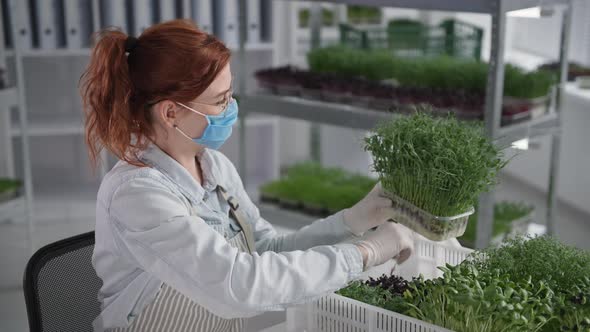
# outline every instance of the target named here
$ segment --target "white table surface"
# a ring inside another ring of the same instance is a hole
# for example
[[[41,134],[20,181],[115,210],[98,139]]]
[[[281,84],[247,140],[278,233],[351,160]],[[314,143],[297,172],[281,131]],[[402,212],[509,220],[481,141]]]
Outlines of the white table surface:
[[[270,327],[260,331],[261,332],[283,332],[287,331],[287,329],[286,322],[284,322]]]

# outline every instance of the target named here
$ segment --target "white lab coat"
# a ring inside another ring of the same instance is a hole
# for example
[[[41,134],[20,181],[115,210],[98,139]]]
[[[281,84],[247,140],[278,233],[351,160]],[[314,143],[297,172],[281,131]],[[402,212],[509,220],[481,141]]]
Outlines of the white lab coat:
[[[140,156],[150,167],[139,168],[120,161],[104,178],[99,190],[96,211],[96,242],[92,262],[103,283],[99,296],[103,310],[94,323],[95,331],[128,325],[155,296],[164,282],[173,287],[213,313],[225,318],[250,317],[265,311],[282,310],[289,305],[309,301],[343,287],[349,282],[359,277],[363,270],[362,256],[355,245],[338,243],[353,236],[344,224],[341,213],[319,220],[289,235],[278,235],[269,222],[260,217],[259,211],[249,198],[233,165],[222,153],[208,149],[199,157],[205,181],[202,186],[179,164],[156,146],[152,145]],[[228,214],[229,206],[217,197],[215,187],[222,185],[230,194],[238,199],[242,211],[251,225],[256,243],[256,254],[239,252],[226,241],[235,232],[235,226]],[[191,215],[190,210],[197,211],[197,215]]]

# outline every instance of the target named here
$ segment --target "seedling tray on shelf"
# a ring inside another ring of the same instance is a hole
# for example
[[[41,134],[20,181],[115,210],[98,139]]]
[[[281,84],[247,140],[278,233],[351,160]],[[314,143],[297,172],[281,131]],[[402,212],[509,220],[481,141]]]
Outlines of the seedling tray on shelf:
[[[322,98],[322,90],[318,89],[306,88],[302,88],[301,91],[301,97],[305,99],[314,100],[321,100]]]
[[[21,194],[22,184],[17,181],[9,179],[0,178],[0,202],[3,202],[11,200],[17,197]]]
[[[3,202],[8,201],[17,197],[18,197],[19,189],[15,188],[13,189],[7,190],[0,192],[0,203]]]
[[[532,211],[523,216],[515,219],[509,222],[510,225],[507,231],[493,236],[490,241],[490,246],[498,246],[504,241],[508,238],[510,238],[521,235],[526,235],[530,224],[533,222],[535,213],[533,209]],[[469,239],[462,237],[457,239],[461,245],[467,248],[475,248],[475,239]]]
[[[284,83],[286,84],[280,84],[276,85],[274,90],[272,91],[276,91],[277,96],[278,95],[285,96],[300,96],[301,92],[301,87],[298,85],[294,84],[290,84]]]
[[[307,215],[312,216],[323,218],[333,214],[337,212],[324,207],[304,202],[285,199],[272,196],[262,193],[260,196],[260,201],[264,203],[276,205],[284,209],[307,214]]]
[[[260,87],[272,94],[282,96],[300,96],[306,99],[345,104],[385,112],[397,112],[406,114],[417,105],[424,103],[433,104],[437,115],[444,115],[448,113],[454,113],[460,120],[483,120],[484,116],[483,103],[483,97],[470,96],[471,99],[481,98],[479,107],[472,99],[465,104],[448,104],[447,98],[459,98],[459,103],[466,102],[466,97],[444,95],[453,92],[424,88],[409,88],[397,87],[395,92],[403,95],[387,97],[387,93],[383,94],[375,93],[381,88],[387,87],[391,88],[389,84],[376,85],[368,88],[361,83],[357,82],[321,81],[320,77],[315,82],[312,77],[307,77],[303,82],[299,82],[292,72],[285,82],[278,77],[271,78],[261,75],[257,76]],[[527,99],[506,96],[503,100],[503,113],[501,117],[501,125],[505,126],[524,122],[541,116],[548,111],[549,96]],[[438,105],[442,101],[444,105]]]
[[[520,235],[524,235],[526,234],[530,224],[533,222],[535,213],[534,210],[532,211],[526,215],[511,222],[511,227],[509,232],[507,235],[512,237],[515,236]]]

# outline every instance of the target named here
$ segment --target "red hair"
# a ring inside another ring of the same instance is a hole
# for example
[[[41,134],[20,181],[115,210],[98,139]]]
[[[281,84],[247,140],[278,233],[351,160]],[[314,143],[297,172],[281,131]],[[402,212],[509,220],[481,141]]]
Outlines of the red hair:
[[[135,165],[144,166],[137,158],[137,153],[146,148],[154,133],[149,110],[150,106],[162,100],[172,100],[180,102],[187,102],[194,99],[203,93],[229,61],[230,51],[222,42],[215,37],[201,30],[189,20],[174,20],[152,26],[145,30],[137,40],[134,48],[126,55],[125,45],[128,36],[119,30],[112,28],[102,30],[94,35],[95,43],[89,64],[81,79],[80,89],[85,111],[85,133],[91,161],[96,166],[101,151],[105,148],[122,160]]]

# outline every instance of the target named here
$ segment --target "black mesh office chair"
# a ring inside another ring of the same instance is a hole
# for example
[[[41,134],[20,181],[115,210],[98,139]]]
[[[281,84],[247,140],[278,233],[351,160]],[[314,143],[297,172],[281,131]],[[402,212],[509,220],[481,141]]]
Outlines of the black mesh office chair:
[[[89,232],[50,244],[38,250],[31,258],[26,267],[24,278],[24,293],[27,309],[30,331],[37,332],[76,332],[93,331],[92,322],[100,312],[100,304],[97,299],[97,295],[102,283],[96,274],[91,262],[91,258],[95,241],[93,232]]]

